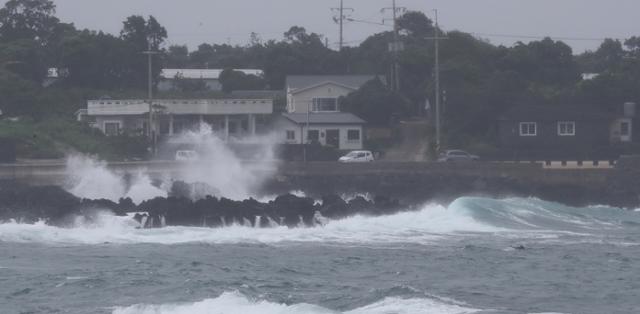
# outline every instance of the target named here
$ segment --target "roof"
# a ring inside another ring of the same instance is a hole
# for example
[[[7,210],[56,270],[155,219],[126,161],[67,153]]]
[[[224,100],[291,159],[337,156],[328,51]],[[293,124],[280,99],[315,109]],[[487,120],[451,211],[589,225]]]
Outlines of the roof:
[[[220,74],[225,70],[223,69],[162,69],[160,76],[166,79],[172,79],[179,75],[183,78],[188,79],[219,79]],[[262,76],[264,71],[257,69],[232,69],[235,71],[243,72],[244,74],[251,75]]]
[[[499,119],[505,121],[509,120],[528,121],[556,121],[567,120],[571,121],[580,120],[588,120],[609,119],[613,117],[611,114],[599,110],[593,106],[587,105],[520,105],[512,108],[502,115]]]
[[[336,112],[334,113],[286,113],[282,114],[283,117],[297,124],[306,124],[307,122],[310,124],[367,124],[364,120],[351,113]]]
[[[285,96],[283,90],[236,90],[231,92],[231,96],[239,98],[270,98],[282,96],[283,97]]]
[[[292,75],[286,77],[286,85],[289,90],[293,91],[327,83],[333,83],[357,90],[368,81],[375,79],[378,75]]]

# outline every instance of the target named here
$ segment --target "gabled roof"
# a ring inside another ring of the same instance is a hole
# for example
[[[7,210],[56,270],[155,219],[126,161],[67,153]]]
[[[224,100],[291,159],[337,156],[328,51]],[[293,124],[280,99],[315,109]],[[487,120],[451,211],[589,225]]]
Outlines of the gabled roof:
[[[220,74],[225,70],[221,69],[162,69],[160,76],[165,79],[173,79],[177,76],[187,79],[219,79]],[[251,75],[262,76],[264,71],[257,69],[234,69],[234,71],[243,72],[244,74]]]
[[[310,124],[367,124],[364,120],[351,113],[336,112],[334,113],[286,113],[282,114],[283,117],[297,124],[306,124],[307,122]]]
[[[612,114],[604,112],[593,106],[589,105],[520,105],[512,108],[503,114],[498,120],[515,120],[523,122],[528,121],[534,122],[537,121],[563,121],[588,120],[609,119],[615,117]]]
[[[288,90],[295,93],[301,90],[320,85],[331,83],[339,85],[356,90],[358,89],[367,82],[376,78],[376,75],[291,75],[286,77],[286,86]]]

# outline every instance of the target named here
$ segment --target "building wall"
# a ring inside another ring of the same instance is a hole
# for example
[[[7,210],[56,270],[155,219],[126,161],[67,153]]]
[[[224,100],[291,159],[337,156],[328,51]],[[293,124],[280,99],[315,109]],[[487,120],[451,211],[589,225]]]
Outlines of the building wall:
[[[148,117],[142,116],[96,116],[95,119],[95,124],[92,125],[99,129],[106,134],[105,125],[107,123],[119,123],[119,133],[136,134],[140,135],[144,134],[144,127]]]
[[[514,149],[527,150],[551,150],[580,153],[589,151],[598,148],[609,146],[609,121],[605,119],[599,119],[597,120],[583,120],[575,121],[575,136],[562,136],[558,135],[558,121],[537,121],[533,120],[525,121],[504,120],[499,122],[499,134],[501,147]],[[520,122],[537,122],[537,132],[536,136],[520,136]]]
[[[364,135],[362,125],[342,125],[320,124],[311,124],[308,129],[309,130],[318,130],[320,135],[319,140],[320,144],[325,145],[327,144],[326,130],[339,130],[339,150],[358,150],[363,148],[363,139]],[[275,123],[274,127],[279,135],[279,139],[282,143],[291,144],[299,144],[308,143],[307,135],[307,125],[298,125],[285,118],[280,117]],[[358,130],[360,133],[360,139],[356,141],[348,141],[348,130]],[[287,131],[293,131],[295,136],[293,140],[287,140]]]
[[[177,89],[177,87],[174,79],[163,79],[158,83],[157,88],[159,91],[173,91]],[[206,89],[210,91],[221,91],[222,89],[222,84],[216,79],[203,79],[201,80],[205,82]]]
[[[289,103],[288,106],[289,113],[306,113],[312,106],[312,102],[313,98],[338,98],[342,96],[346,96],[355,90],[331,83],[328,83],[323,85],[303,91],[302,92],[293,94],[289,93],[288,98]]]

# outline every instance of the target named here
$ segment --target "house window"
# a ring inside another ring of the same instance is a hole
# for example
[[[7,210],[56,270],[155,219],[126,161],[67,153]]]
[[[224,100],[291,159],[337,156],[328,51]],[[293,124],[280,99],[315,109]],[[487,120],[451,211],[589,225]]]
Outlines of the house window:
[[[522,122],[519,124],[520,128],[520,136],[536,136],[537,134],[537,124],[534,122]]]
[[[337,108],[337,99],[335,98],[314,98],[312,102],[312,111],[315,112],[333,112],[338,111]]]
[[[621,122],[620,125],[620,132],[621,136],[626,136],[630,135],[630,126],[629,122]]]
[[[120,123],[118,122],[105,122],[104,125],[104,133],[108,136],[114,136],[119,134],[120,130]]]
[[[347,140],[350,141],[359,141],[360,139],[360,130],[348,130],[347,133]]]
[[[308,130],[307,135],[307,141],[310,142],[319,141],[319,130]]]
[[[295,140],[295,132],[292,130],[287,130],[286,133],[286,139],[289,140]]]
[[[562,122],[558,122],[558,135],[561,136],[574,136],[575,134],[575,122],[571,121],[566,121]]]

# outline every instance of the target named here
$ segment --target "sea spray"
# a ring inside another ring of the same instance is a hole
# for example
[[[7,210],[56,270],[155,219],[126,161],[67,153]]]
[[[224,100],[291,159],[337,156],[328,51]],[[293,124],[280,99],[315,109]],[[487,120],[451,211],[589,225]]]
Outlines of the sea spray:
[[[67,158],[66,169],[65,171],[67,180],[66,185],[69,192],[80,198],[93,199],[107,199],[116,202],[121,198],[130,197],[134,203],[138,204],[145,200],[157,197],[166,197],[167,193],[164,189],[154,186],[151,181],[150,177],[146,174],[144,169],[140,169],[131,175],[119,174],[107,168],[106,162],[97,160],[84,155],[74,155]]]
[[[67,187],[69,192],[80,198],[93,199],[108,199],[113,201],[117,201],[126,194],[126,183],[123,177],[116,174],[108,169],[105,162],[96,160],[86,156],[78,155],[67,157],[66,167]]]
[[[180,314],[187,313],[191,314],[210,313],[229,314],[233,313],[290,314],[304,313],[313,314],[335,314],[340,313],[330,309],[314,305],[301,303],[289,305],[271,302],[264,300],[253,300],[236,291],[237,292],[226,292],[216,298],[191,303],[155,305],[139,304],[127,307],[117,307],[112,314]],[[428,298],[413,298],[407,299],[395,297],[389,297],[372,304],[344,312],[342,314],[365,314],[404,313],[430,313],[465,314],[476,313],[480,310]]]
[[[66,185],[69,192],[80,198],[95,199],[106,199],[116,202],[121,198],[131,198],[135,204],[157,197],[166,197],[174,180],[181,180],[191,185],[191,198],[195,200],[210,195],[238,200],[254,197],[263,182],[275,173],[278,164],[274,160],[275,136],[250,137],[236,140],[235,144],[252,145],[259,159],[248,163],[243,162],[228,146],[226,142],[216,135],[208,124],[202,123],[196,131],[188,131],[177,137],[174,141],[194,148],[202,154],[199,161],[182,163],[172,179],[165,177],[162,185],[158,186],[154,185],[144,166],[128,174],[116,173],[108,168],[106,162],[82,155],[74,155],[67,158],[66,175]]]

